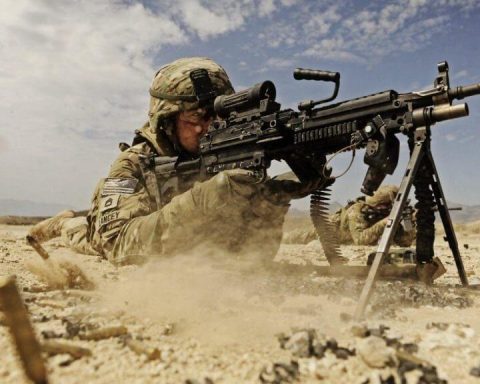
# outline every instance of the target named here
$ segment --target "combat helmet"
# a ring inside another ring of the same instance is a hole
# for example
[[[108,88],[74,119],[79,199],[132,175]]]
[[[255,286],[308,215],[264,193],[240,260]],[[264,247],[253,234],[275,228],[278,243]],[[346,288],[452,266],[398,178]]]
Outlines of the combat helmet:
[[[392,204],[398,191],[398,187],[394,185],[384,185],[379,188],[374,194],[373,196],[367,196],[365,199],[365,203],[371,206],[386,205]]]
[[[192,77],[192,73],[208,73],[208,77],[207,82],[211,82],[211,87],[209,97],[235,93],[232,85],[224,69],[210,58],[202,57],[190,57],[176,60],[160,68],[155,75],[150,90],[149,125],[152,132],[158,129],[165,130],[173,129],[164,123],[171,117],[182,111],[194,110],[202,106],[202,95],[196,94],[204,91],[208,92],[209,90],[202,89],[202,80],[200,80],[200,85],[194,84]]]

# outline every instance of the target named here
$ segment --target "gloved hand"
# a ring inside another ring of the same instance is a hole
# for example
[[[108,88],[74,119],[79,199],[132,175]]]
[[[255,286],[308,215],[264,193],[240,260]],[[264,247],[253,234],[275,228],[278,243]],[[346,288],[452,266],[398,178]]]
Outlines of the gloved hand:
[[[322,177],[316,178],[308,182],[300,182],[296,175],[290,171],[274,177],[264,182],[265,189],[263,192],[266,198],[275,201],[280,204],[287,204],[292,199],[299,199],[307,196],[317,189],[324,186],[329,185],[333,182],[333,179],[326,179]]]

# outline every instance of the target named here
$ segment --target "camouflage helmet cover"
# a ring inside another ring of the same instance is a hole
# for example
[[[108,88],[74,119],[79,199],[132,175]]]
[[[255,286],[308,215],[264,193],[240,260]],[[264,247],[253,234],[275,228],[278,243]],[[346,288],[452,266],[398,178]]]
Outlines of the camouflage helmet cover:
[[[379,188],[374,194],[373,196],[367,196],[365,200],[366,204],[373,206],[392,204],[398,191],[398,187],[394,185],[384,185]]]
[[[173,96],[190,96],[195,94],[193,86],[190,77],[190,73],[194,70],[201,68],[207,70],[211,81],[217,95],[232,94],[234,90],[224,69],[211,59],[204,57],[191,57],[176,60],[160,68],[155,75],[150,91],[151,94],[161,94]],[[179,112],[191,110],[198,108],[198,102],[179,100],[169,100],[152,96],[150,100],[149,115],[150,127],[156,129],[159,121],[172,116]]]

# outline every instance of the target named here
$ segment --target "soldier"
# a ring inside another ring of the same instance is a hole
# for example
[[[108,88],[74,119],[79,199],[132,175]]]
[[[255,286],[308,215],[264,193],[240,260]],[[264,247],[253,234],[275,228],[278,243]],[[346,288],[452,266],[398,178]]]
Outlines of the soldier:
[[[330,219],[335,226],[341,244],[369,245],[373,245],[377,244],[383,232],[386,225],[388,216],[392,207],[394,199],[398,191],[397,187],[393,185],[386,185],[379,188],[373,196],[361,197],[351,202],[331,216]],[[406,231],[401,225],[395,234],[394,241],[397,245],[405,247],[411,245],[415,237],[415,230]],[[301,233],[293,234],[286,234],[284,241],[289,242],[293,242],[294,238],[301,243],[307,243],[317,238],[315,229]]]
[[[345,244],[366,245],[376,245],[381,237],[387,223],[388,216],[391,210],[396,195],[398,191],[398,187],[391,185],[386,185],[379,188],[373,196],[362,197],[336,212],[331,219],[333,223],[337,226],[340,242]],[[395,234],[394,241],[397,245],[404,247],[411,245],[415,237],[415,230],[406,231],[401,225]]]
[[[291,199],[304,197],[317,186],[310,184],[303,184],[292,180],[272,179],[260,184],[252,173],[247,171],[224,171],[205,181],[184,180],[172,189],[168,178],[159,181],[145,163],[151,155],[162,156],[166,159],[177,156],[181,159],[193,159],[198,155],[200,138],[206,133],[213,116],[211,109],[202,104],[202,98],[191,77],[193,71],[202,69],[207,71],[215,95],[232,94],[234,90],[223,68],[210,59],[196,57],[179,59],[161,68],[155,75],[150,93],[149,121],[137,131],[131,147],[124,145],[124,150],[114,162],[107,177],[98,183],[92,199],[92,205],[87,217],[75,217],[74,211],[65,211],[33,227],[29,234],[41,242],[61,235],[66,245],[82,253],[99,254],[118,265],[142,262],[151,255],[170,255],[190,249],[201,244],[207,244],[230,251],[255,251],[265,260],[272,259],[278,249],[282,233],[282,225]]]

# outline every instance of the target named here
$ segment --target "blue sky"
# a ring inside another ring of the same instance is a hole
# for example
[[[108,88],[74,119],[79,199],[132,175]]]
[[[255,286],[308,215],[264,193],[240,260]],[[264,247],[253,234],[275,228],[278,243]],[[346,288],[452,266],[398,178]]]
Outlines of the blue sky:
[[[109,166],[118,153],[117,144],[121,141],[130,142],[134,131],[146,121],[148,90],[153,74],[158,67],[178,57],[199,55],[211,57],[224,66],[238,90],[268,78],[276,83],[278,99],[284,107],[295,107],[300,100],[321,98],[332,92],[328,84],[295,81],[292,76],[293,68],[300,67],[334,70],[342,73],[339,101],[388,89],[404,92],[428,88],[432,85],[438,61],[449,61],[452,86],[480,81],[480,3],[476,0],[399,0],[386,2],[273,0],[269,1],[215,1],[183,0],[158,2],[7,0],[0,18],[0,114],[1,118],[0,143],[1,181],[0,198],[12,198],[61,203],[78,208],[88,207],[91,194],[98,179],[106,175]],[[470,117],[437,125],[433,130],[433,150],[445,192],[450,200],[467,204],[479,204],[480,96],[469,99]],[[352,170],[334,185],[334,199],[342,202],[357,195],[366,169],[361,155],[357,156]],[[403,146],[401,162],[395,175],[387,180],[397,183],[408,154]],[[347,154],[334,162],[334,174],[342,171],[349,159]],[[274,171],[283,169],[276,165]]]

